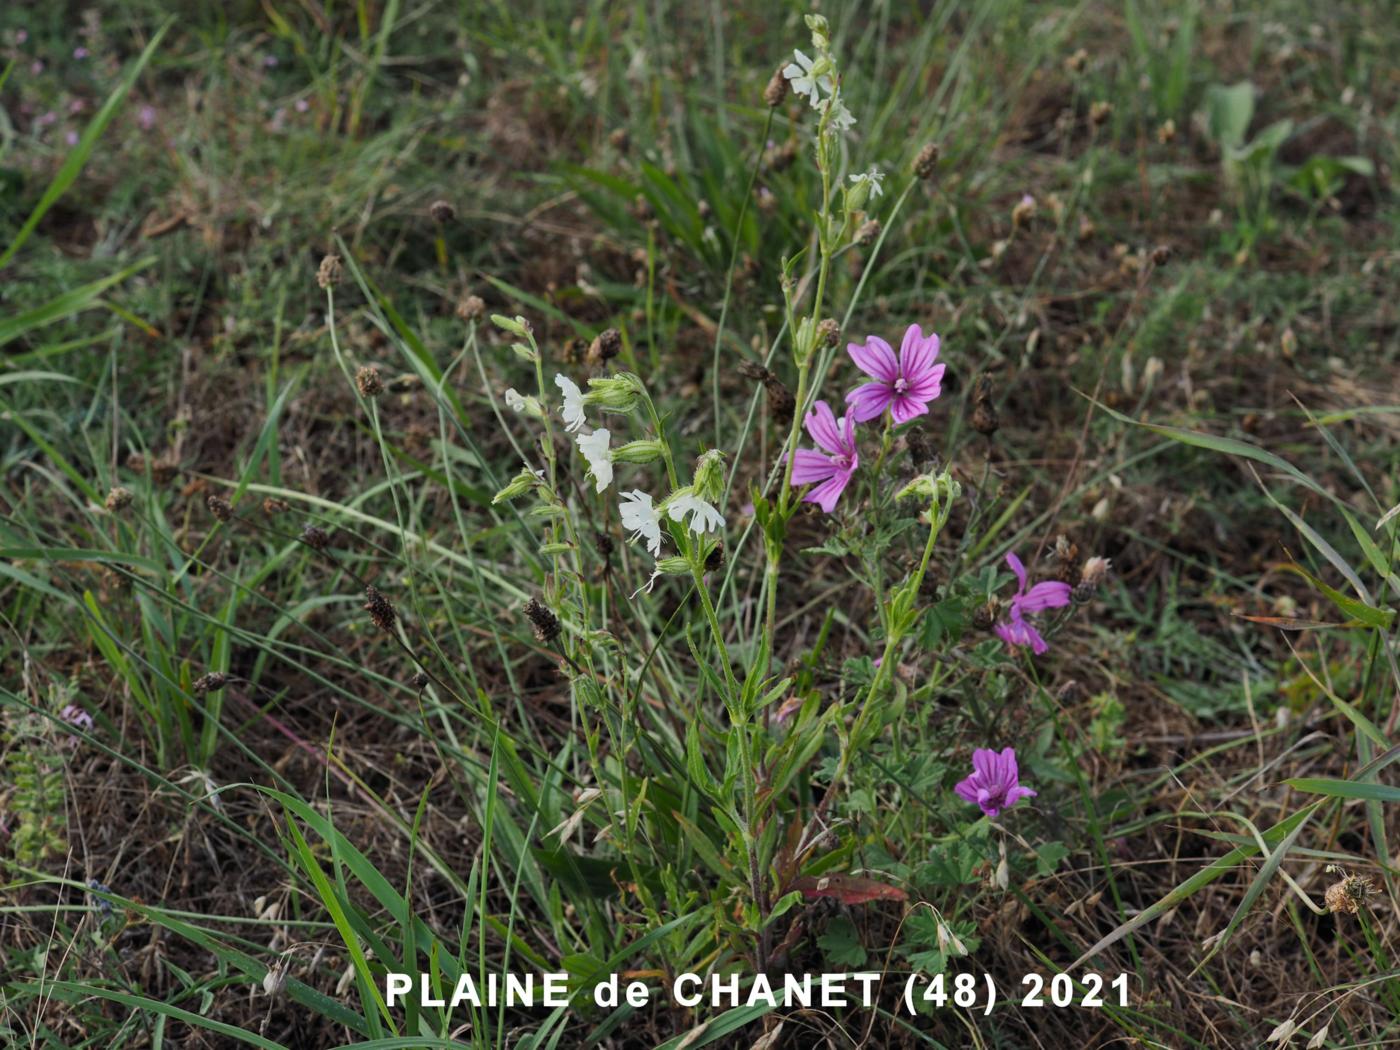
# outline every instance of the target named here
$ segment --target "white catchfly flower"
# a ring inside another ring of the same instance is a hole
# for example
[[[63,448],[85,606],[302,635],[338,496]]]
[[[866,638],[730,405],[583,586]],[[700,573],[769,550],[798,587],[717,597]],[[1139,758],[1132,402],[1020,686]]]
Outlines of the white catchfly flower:
[[[829,127],[838,132],[848,130],[855,125],[856,121],[843,102],[838,98],[822,100],[816,107],[825,115],[829,108],[831,114]]]
[[[623,498],[620,507],[620,517],[623,527],[630,531],[632,540],[642,539],[653,557],[659,557],[661,545],[661,527],[660,520],[650,495],[644,491],[635,489],[621,494]]]
[[[525,399],[513,388],[508,388],[504,394],[504,398],[508,406],[513,410],[517,412],[523,412],[527,408]]]
[[[563,405],[562,414],[567,431],[576,431],[585,423],[583,395],[581,390],[576,383],[561,374],[556,374],[554,381],[563,394]]]
[[[612,455],[609,448],[610,440],[610,431],[600,428],[587,435],[579,435],[577,439],[578,448],[589,464],[589,471],[596,480],[596,492],[602,492],[611,484],[613,477]]]
[[[725,520],[722,514],[714,505],[692,493],[684,493],[671,500],[668,509],[668,516],[675,521],[681,521],[686,515],[690,515],[688,526],[692,531],[699,534],[722,530],[725,524]]]
[[[885,175],[873,166],[869,171],[850,176],[850,181],[858,186],[865,186],[871,199],[879,197],[882,193],[882,181]]]
[[[794,50],[795,61],[783,68],[783,75],[790,83],[791,89],[795,94],[809,98],[814,108],[818,105],[821,93],[831,93],[832,85],[830,78],[824,74],[813,78],[812,73],[816,63],[799,50]]]

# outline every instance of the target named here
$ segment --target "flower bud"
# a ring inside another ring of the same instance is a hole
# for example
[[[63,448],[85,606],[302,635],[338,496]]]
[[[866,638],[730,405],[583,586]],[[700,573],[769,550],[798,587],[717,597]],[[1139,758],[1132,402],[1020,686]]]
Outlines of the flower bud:
[[[584,398],[585,404],[595,405],[606,411],[617,412],[630,412],[635,408],[645,389],[639,378],[631,373],[619,373],[610,377],[589,378],[589,391]]]
[[[531,490],[540,480],[540,476],[527,468],[522,470],[504,487],[493,497],[492,504],[494,505],[511,500]]]
[[[923,180],[930,180],[934,175],[940,154],[940,147],[934,143],[928,143],[919,153],[914,163],[913,169],[915,176]]]
[[[528,338],[532,330],[529,324],[523,316],[511,318],[498,314],[491,314],[491,320],[495,325],[505,331],[522,338]]]
[[[537,353],[524,343],[516,342],[511,344],[511,349],[518,358],[528,363],[534,363],[537,359]]]
[[[697,461],[693,476],[691,488],[694,494],[700,498],[712,502],[719,502],[723,497],[725,485],[724,470],[724,454],[719,450],[710,450],[701,455]]]
[[[617,462],[636,464],[646,464],[658,461],[664,458],[665,446],[661,441],[654,439],[643,439],[625,443],[612,451],[612,461]]]
[[[663,575],[687,575],[691,572],[689,563],[684,557],[673,556],[656,560],[656,570]]]

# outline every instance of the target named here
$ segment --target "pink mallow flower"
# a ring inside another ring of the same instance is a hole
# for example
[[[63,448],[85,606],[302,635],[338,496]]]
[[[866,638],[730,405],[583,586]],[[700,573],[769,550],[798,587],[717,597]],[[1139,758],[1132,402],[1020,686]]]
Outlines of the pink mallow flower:
[[[973,753],[973,774],[954,785],[955,793],[967,802],[977,804],[988,818],[994,818],[1024,798],[1035,797],[1037,792],[1020,785],[1016,756],[1013,748],[1006,747],[999,754],[991,749],[976,749]]]
[[[916,323],[907,327],[897,359],[889,344],[878,336],[869,336],[865,344],[848,343],[848,353],[859,368],[874,379],[847,394],[846,400],[857,423],[877,418],[888,408],[896,424],[902,424],[928,411],[928,403],[940,396],[942,378],[947,365],[935,363],[940,350],[940,338],[935,332],[925,337]]]
[[[805,427],[812,438],[829,456],[810,449],[797,449],[794,454],[791,481],[793,487],[816,484],[803,498],[804,502],[817,503],[825,513],[831,513],[859,464],[859,455],[854,436],[854,420],[849,412],[839,420],[835,418],[829,405],[825,400],[816,402],[804,419]]]
[[[1049,646],[1032,625],[1023,618],[1025,614],[1068,605],[1071,600],[1071,586],[1061,581],[1044,581],[1027,590],[1027,575],[1024,565],[1014,552],[1008,552],[1006,560],[1019,582],[1017,593],[1012,597],[1007,621],[997,624],[994,631],[1010,646],[1030,646],[1036,655],[1046,652]]]

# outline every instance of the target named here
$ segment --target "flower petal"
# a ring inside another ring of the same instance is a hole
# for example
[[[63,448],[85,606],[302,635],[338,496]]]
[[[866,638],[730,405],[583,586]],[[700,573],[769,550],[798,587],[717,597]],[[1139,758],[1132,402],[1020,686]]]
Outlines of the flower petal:
[[[837,472],[838,468],[830,459],[818,452],[807,449],[799,449],[794,453],[791,482],[794,487],[824,481]]]
[[[1062,607],[1069,604],[1071,600],[1072,589],[1069,584],[1059,581],[1042,581],[1031,588],[1023,596],[1015,600],[1022,612],[1033,612],[1045,609]]]
[[[898,396],[891,402],[891,413],[893,420],[896,424],[902,424],[928,412],[928,406],[926,402],[909,396]]]
[[[828,403],[824,400],[815,402],[812,410],[804,418],[805,427],[815,442],[829,453],[838,454],[842,452],[840,432],[837,427],[835,418]]]
[[[975,785],[973,777],[969,777],[957,783],[954,787],[954,792],[960,797],[966,801],[975,804],[978,800],[978,791]]]
[[[1031,789],[1017,785],[1009,790],[1005,797],[1005,808],[1009,808],[1024,798],[1036,797],[1037,793]]]
[[[860,369],[872,377],[892,384],[899,378],[900,372],[898,363],[890,345],[879,336],[868,336],[865,345],[851,343],[847,346],[848,353]]]
[[[825,513],[832,513],[839,498],[850,480],[850,473],[839,471],[829,479],[811,490],[803,497],[803,501],[817,503]]]
[[[938,355],[940,343],[939,337],[935,332],[925,338],[919,325],[913,324],[908,327],[904,335],[899,356],[899,367],[905,378],[913,383],[923,377],[933,365]]]
[[[941,382],[947,366],[939,363],[931,368],[920,377],[912,380],[907,394],[917,397],[928,402],[941,396]]]
[[[996,752],[990,749],[980,748],[974,750],[972,758],[974,770],[984,782],[994,780],[996,773],[995,763],[998,757]]]
[[[1026,571],[1023,564],[1015,552],[1007,552],[1006,561],[1019,582],[1018,594],[1025,591],[1027,579]]]
[[[894,399],[892,388],[887,384],[879,380],[859,386],[846,395],[848,414],[852,416],[853,422],[865,422],[880,416]]]

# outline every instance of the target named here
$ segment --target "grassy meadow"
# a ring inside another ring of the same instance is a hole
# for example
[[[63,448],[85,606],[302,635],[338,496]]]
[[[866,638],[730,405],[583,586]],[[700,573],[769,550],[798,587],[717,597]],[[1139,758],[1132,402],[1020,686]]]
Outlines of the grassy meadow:
[[[0,6],[0,1043],[18,1048],[792,1048],[1381,1047],[1400,1036],[1400,210],[1396,197],[1400,23],[1392,4],[1170,0],[697,3],[530,0],[101,0]],[[758,983],[831,972],[880,974],[872,1006],[763,1002]],[[563,1004],[437,1001],[505,974],[566,974]],[[389,1002],[388,973],[422,974],[436,998]],[[646,1002],[597,1002],[593,988],[612,975],[647,988]],[[674,995],[681,974],[707,989],[696,1003]]]

